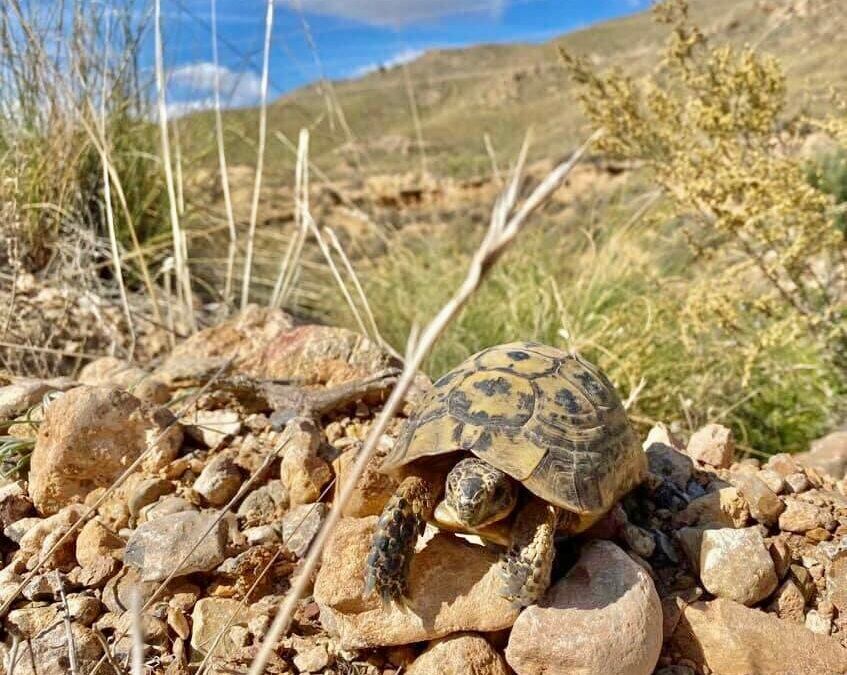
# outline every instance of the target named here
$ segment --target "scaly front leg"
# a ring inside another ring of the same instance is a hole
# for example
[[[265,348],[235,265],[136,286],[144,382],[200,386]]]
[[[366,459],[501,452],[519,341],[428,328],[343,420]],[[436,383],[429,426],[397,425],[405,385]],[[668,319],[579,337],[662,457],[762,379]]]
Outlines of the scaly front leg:
[[[523,508],[516,518],[513,528],[511,545],[501,560],[500,574],[504,584],[499,594],[512,601],[514,605],[523,607],[535,604],[548,588],[555,554],[554,538],[558,519],[558,509],[535,498]]]
[[[418,538],[423,532],[427,521],[431,518],[434,507],[435,491],[431,482],[417,476],[404,479],[382,512],[376,527],[367,561],[365,577],[365,595],[377,594],[384,602],[399,601],[407,595],[409,568]]]

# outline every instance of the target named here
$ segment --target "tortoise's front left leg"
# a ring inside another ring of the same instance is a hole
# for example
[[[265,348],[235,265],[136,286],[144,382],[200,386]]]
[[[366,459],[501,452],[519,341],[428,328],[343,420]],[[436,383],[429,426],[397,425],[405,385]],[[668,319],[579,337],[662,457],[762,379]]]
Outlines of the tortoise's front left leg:
[[[427,521],[431,519],[437,494],[436,488],[432,481],[418,476],[410,476],[403,480],[383,510],[375,529],[371,547],[367,560],[365,576],[365,595],[377,594],[384,602],[400,601],[406,596],[410,564],[419,537],[423,532]]]
[[[501,560],[500,574],[504,584],[500,592],[502,596],[510,600],[516,606],[525,607],[536,603],[548,588],[555,554],[554,538],[559,514],[558,509],[538,499],[534,499],[523,507],[516,519],[513,527],[511,544]]]

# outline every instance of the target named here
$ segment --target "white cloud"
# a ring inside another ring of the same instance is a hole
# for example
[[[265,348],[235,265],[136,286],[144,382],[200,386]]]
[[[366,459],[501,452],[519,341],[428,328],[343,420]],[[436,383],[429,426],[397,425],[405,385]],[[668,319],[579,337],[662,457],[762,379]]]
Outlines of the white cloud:
[[[396,26],[435,20],[444,17],[470,13],[497,15],[504,7],[509,0],[278,0],[279,3],[297,9],[300,5],[305,12],[341,17],[371,24]]]
[[[168,85],[173,98],[169,105],[169,113],[176,115],[208,108],[213,105],[216,73],[219,80],[221,101],[223,106],[246,106],[258,103],[261,96],[261,80],[256,74],[246,71],[242,72],[234,71],[224,66],[217,66],[209,62],[201,62],[177,67],[168,73]]]
[[[380,63],[374,63],[366,65],[356,69],[353,73],[353,77],[360,77],[371,73],[383,68],[391,68],[414,61],[425,53],[423,50],[413,49],[406,49],[397,53],[385,61]]]

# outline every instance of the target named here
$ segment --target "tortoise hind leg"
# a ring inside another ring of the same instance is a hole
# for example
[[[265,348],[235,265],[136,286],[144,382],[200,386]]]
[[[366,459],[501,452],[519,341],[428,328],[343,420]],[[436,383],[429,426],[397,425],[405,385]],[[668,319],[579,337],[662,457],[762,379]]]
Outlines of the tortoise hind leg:
[[[511,545],[501,560],[500,574],[504,584],[500,592],[502,596],[512,601],[514,605],[523,607],[535,604],[549,587],[552,566],[555,555],[554,539],[558,517],[558,510],[544,502],[534,499],[525,506],[518,515],[513,528]]]
[[[423,532],[427,521],[431,518],[434,507],[435,491],[431,482],[416,476],[411,476],[404,479],[384,509],[377,523],[366,565],[365,580],[365,595],[377,594],[384,602],[399,600],[406,596],[410,564],[418,538]]]

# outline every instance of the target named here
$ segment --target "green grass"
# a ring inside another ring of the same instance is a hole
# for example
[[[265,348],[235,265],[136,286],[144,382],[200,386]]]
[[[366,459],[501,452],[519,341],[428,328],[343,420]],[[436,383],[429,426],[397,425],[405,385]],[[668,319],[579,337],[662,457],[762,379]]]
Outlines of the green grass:
[[[842,403],[844,388],[819,347],[802,334],[794,335],[776,318],[770,326],[743,321],[732,331],[721,329],[715,317],[701,316],[693,309],[698,291],[708,287],[709,269],[696,273],[685,243],[671,234],[673,227],[641,222],[625,228],[639,202],[627,190],[605,203],[585,205],[565,220],[560,213],[548,213],[502,260],[461,315],[439,341],[425,368],[434,379],[477,350],[497,343],[531,339],[577,350],[603,367],[626,399],[645,380],[630,412],[642,429],[657,421],[675,422],[688,431],[711,420],[732,426],[742,447],[762,454],[802,450],[828,427]],[[413,237],[399,234],[386,253],[362,269],[366,289],[383,336],[401,352],[411,327],[429,320],[462,278],[468,257],[483,230],[452,228]],[[346,313],[335,305],[328,312],[331,321],[350,323]]]

